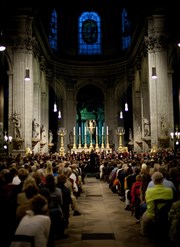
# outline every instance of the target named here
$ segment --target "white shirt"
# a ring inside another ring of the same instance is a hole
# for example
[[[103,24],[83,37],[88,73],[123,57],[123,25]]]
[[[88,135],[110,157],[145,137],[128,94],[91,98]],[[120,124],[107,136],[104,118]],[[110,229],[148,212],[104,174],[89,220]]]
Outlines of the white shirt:
[[[43,215],[33,215],[33,213],[32,213],[23,217],[18,226],[15,233],[17,235],[23,235],[34,236],[35,240],[35,247],[47,247],[48,240],[49,236],[51,221],[49,216]],[[10,246],[11,247],[23,247],[25,246],[23,242],[12,242]],[[31,212],[33,211],[28,211]]]

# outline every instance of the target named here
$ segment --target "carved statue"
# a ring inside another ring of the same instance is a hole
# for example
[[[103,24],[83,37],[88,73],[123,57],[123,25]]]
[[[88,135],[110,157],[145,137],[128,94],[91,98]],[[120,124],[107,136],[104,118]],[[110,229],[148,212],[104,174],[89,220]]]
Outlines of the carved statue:
[[[15,111],[12,115],[13,129],[13,133],[14,131],[13,136],[15,138],[20,138],[21,140],[20,127],[21,127],[20,120],[18,117],[17,111],[16,113]]]
[[[168,129],[167,122],[165,118],[166,117],[161,117],[161,136],[168,136]]]
[[[133,138],[132,134],[132,130],[133,129],[129,128],[129,139],[131,142]]]
[[[95,120],[89,120],[88,124],[88,128],[91,134],[92,133],[93,134],[95,130],[96,123]]]
[[[49,130],[49,143],[52,143],[53,139],[53,135],[52,130]]]
[[[41,128],[40,129],[40,134],[42,142],[44,139],[45,141],[46,135],[46,130],[44,125],[42,124]]]
[[[35,117],[32,122],[32,137],[34,138],[38,138],[39,134],[37,130],[37,129],[39,126],[39,125],[36,120]]]
[[[147,118],[143,118],[144,124],[144,137],[150,136],[150,124],[148,119]]]

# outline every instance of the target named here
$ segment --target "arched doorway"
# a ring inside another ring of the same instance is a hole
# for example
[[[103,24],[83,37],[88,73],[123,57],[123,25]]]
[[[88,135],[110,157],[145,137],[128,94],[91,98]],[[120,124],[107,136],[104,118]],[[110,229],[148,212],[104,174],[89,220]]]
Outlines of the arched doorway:
[[[86,138],[87,144],[89,147],[90,141],[90,128],[92,128],[92,143],[95,144],[96,140],[96,135],[98,135],[98,144],[101,144],[102,128],[104,125],[104,97],[103,93],[100,88],[94,85],[88,85],[80,89],[77,95],[77,106],[76,127],[79,133],[80,130],[82,139],[81,142],[83,146],[84,144],[84,137],[86,133]],[[78,134],[77,137],[78,139]]]

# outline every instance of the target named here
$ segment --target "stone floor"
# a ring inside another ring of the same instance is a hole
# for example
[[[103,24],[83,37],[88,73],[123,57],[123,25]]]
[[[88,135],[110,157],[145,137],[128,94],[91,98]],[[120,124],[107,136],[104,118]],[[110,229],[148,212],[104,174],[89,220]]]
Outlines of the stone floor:
[[[79,206],[82,213],[82,216],[73,216],[71,211],[70,221],[69,228],[64,232],[69,234],[69,238],[61,240],[57,240],[54,247],[89,247],[93,246],[116,247],[155,247],[147,238],[140,236],[139,231],[139,225],[137,225],[134,216],[132,216],[130,211],[124,211],[125,203],[121,201],[118,195],[113,193],[109,188],[108,182],[107,184],[94,177],[85,177],[85,183],[83,186],[83,192],[78,199]]]

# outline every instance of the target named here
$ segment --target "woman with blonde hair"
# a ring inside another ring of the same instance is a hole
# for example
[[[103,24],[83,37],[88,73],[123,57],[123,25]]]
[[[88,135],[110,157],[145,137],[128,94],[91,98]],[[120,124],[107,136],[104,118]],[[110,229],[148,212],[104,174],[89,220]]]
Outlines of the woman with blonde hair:
[[[45,176],[49,175],[50,174],[54,175],[53,174],[53,169],[52,162],[51,161],[47,161],[46,164],[45,172]]]

